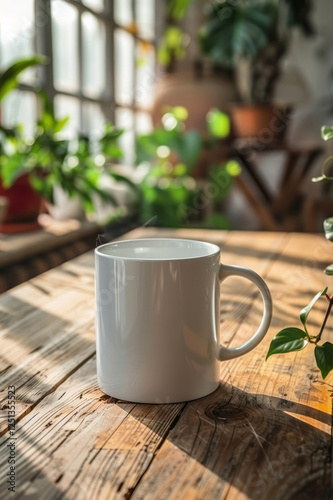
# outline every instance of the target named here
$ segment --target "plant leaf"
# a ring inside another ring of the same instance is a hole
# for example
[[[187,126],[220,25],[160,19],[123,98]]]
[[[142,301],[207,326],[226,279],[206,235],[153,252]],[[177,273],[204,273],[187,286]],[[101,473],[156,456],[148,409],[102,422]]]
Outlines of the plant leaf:
[[[330,264],[330,265],[326,267],[324,271],[325,273],[325,274],[329,275],[333,275],[333,264]]]
[[[326,238],[330,241],[333,241],[333,217],[326,219],[323,224],[324,229]]]
[[[5,96],[5,95],[13,89],[17,87],[18,83],[18,76],[26,69],[33,66],[41,64],[46,64],[49,60],[44,56],[36,55],[29,58],[21,59],[17,61],[10,66],[1,74],[0,79],[0,102]]]
[[[199,132],[195,130],[189,130],[189,131],[180,136],[174,138],[174,140],[169,142],[170,149],[176,152],[181,162],[185,164],[190,168],[194,166],[198,160],[202,149],[202,138]]]
[[[326,294],[328,287],[325,288],[325,289],[320,292],[317,293],[306,307],[303,308],[300,313],[300,319],[303,325],[305,326],[306,324],[307,318],[310,312],[314,305],[320,297]]]
[[[192,1],[193,0],[170,0],[167,7],[167,11],[171,18],[175,20],[179,20],[183,19]]]
[[[321,129],[321,134],[322,138],[326,141],[332,139],[333,137],[333,126],[323,126]]]
[[[333,344],[329,342],[325,342],[322,346],[317,345],[315,348],[315,354],[316,362],[318,367],[324,380],[333,368]]]
[[[266,358],[266,361],[272,354],[284,353],[302,350],[308,344],[306,332],[298,328],[293,327],[289,327],[280,331],[273,339],[270,345]]]
[[[208,127],[212,135],[219,138],[225,138],[229,135],[230,131],[230,120],[228,115],[222,112],[217,109],[212,109],[207,115],[207,121]]]

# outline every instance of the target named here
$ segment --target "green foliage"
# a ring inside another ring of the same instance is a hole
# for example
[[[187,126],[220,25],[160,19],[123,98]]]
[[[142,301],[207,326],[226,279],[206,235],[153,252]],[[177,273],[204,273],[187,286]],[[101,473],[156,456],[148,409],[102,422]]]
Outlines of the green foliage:
[[[320,369],[323,378],[324,380],[333,368],[333,344],[329,342],[325,342],[322,346],[317,345],[315,348],[315,356],[318,368]]]
[[[330,241],[333,241],[333,217],[326,219],[323,224],[325,234],[326,238]]]
[[[210,133],[215,137],[220,138],[227,138],[230,133],[230,119],[226,114],[215,108],[208,113],[207,118],[207,122]]]
[[[234,176],[240,173],[240,166],[233,161],[220,165],[212,165],[210,169],[210,181],[212,188],[207,196],[200,186],[199,182],[191,176],[192,170],[198,162],[203,151],[213,149],[220,139],[228,135],[230,128],[229,118],[223,113],[217,110],[212,110],[207,117],[208,137],[203,137],[197,130],[186,130],[184,121],[189,117],[187,111],[184,107],[178,106],[173,108],[167,108],[162,120],[162,125],[148,134],[137,137],[136,144],[137,164],[147,164],[151,165],[144,179],[140,184],[141,194],[141,204],[140,215],[141,221],[145,222],[154,218],[156,225],[170,227],[179,227],[189,223],[206,227],[229,228],[229,224],[223,214],[212,213],[206,221],[201,221],[202,209],[197,207],[213,205],[226,197],[231,187]]]
[[[307,332],[306,323],[310,312],[313,307],[318,300],[327,293],[327,286],[325,289],[315,295],[308,305],[301,310],[300,315],[300,319],[303,325],[306,332]]]
[[[101,176],[106,170],[103,165],[112,159],[121,157],[121,151],[117,142],[123,131],[115,129],[111,124],[106,124],[104,133],[97,146],[99,153],[99,163],[95,162],[96,154],[88,138],[81,136],[76,140],[71,142],[60,138],[59,134],[67,124],[69,118],[56,119],[52,103],[45,93],[40,90],[39,95],[42,105],[41,115],[37,122],[33,139],[26,139],[20,127],[13,128],[11,135],[0,130],[0,176],[5,187],[10,187],[21,174],[29,173],[32,187],[53,204],[53,187],[58,184],[71,197],[78,197],[86,211],[90,212],[94,210],[93,200],[95,195],[117,206],[117,202],[111,193],[101,188]],[[116,176],[111,172],[107,172],[111,175]],[[118,180],[122,176],[117,175]]]
[[[184,37],[182,29],[176,26],[169,26],[165,31],[158,47],[157,54],[157,59],[159,63],[163,66],[168,66],[172,62],[173,58],[178,59],[182,59],[185,55]]]
[[[100,148],[101,152],[107,157],[115,159],[119,159],[123,157],[123,152],[119,146],[117,141],[124,131],[120,129],[116,129],[112,124],[106,122],[103,136],[99,139]]]
[[[333,156],[329,156],[323,163],[321,169],[321,175],[317,177],[312,178],[312,182],[330,181],[333,180],[333,177],[326,176],[325,171],[326,166],[333,161]],[[331,126],[323,126],[321,129],[321,135],[322,137],[325,141],[330,140],[333,138],[333,127]]]
[[[237,62],[240,57],[250,57],[253,59],[257,58],[262,50],[267,44],[276,23],[278,12],[278,6],[273,2],[267,1],[263,2],[258,0],[253,2],[241,1],[236,3],[229,0],[224,1],[226,2],[212,4],[209,15],[207,17],[206,24],[202,27],[199,35],[202,49],[204,53],[210,56],[213,61],[219,65],[229,68],[234,68]]]
[[[244,99],[250,99],[255,102],[267,102],[271,98],[275,83],[279,75],[279,62],[284,55],[289,44],[291,28],[298,27],[302,29],[304,34],[308,36],[312,34],[313,30],[310,21],[311,0],[237,0],[212,1],[204,24],[199,31],[199,39],[203,53],[207,55],[216,65],[229,70],[236,70],[241,61],[246,61],[247,76],[240,86],[236,72],[235,77],[239,92]]]
[[[47,64],[48,60],[45,56],[36,55],[31,57],[19,60],[14,63],[1,73],[0,78],[0,101],[12,90],[18,86],[18,78],[21,73],[28,68],[34,66],[42,64]]]
[[[141,196],[140,219],[143,223],[153,219],[156,225],[162,227],[181,227],[184,223],[184,214],[182,211],[182,206],[187,205],[192,205],[194,199],[198,192],[198,186],[186,173],[177,175],[175,173],[171,174],[161,165],[153,167],[140,185],[141,189]]]
[[[136,159],[137,164],[146,161],[154,161],[158,155],[158,147],[165,146],[176,154],[180,162],[184,163],[190,169],[196,164],[203,148],[203,142],[200,133],[195,130],[183,131],[183,120],[179,116],[185,117],[183,110],[186,108],[176,107],[174,113],[172,108],[168,113],[174,120],[175,125],[173,129],[169,130],[163,127],[156,128],[152,133],[137,137],[136,142],[136,150],[137,154]]]
[[[300,319],[304,327],[304,332],[309,343],[315,344],[315,357],[317,365],[322,374],[323,380],[333,370],[333,344],[329,342],[326,342],[322,345],[318,345],[321,339],[325,326],[333,305],[333,295],[329,296],[327,293],[328,287],[317,293],[306,307],[301,310],[300,315]],[[325,295],[329,303],[323,323],[318,334],[313,336],[309,334],[306,325],[309,313],[319,299]],[[302,333],[302,330],[291,328],[287,328],[278,333],[278,334],[272,342],[267,355],[266,359],[273,353],[274,347],[273,343],[277,336],[284,332],[287,341],[293,342],[291,330],[297,330]],[[330,241],[333,241],[333,217],[324,220],[324,229],[326,238]],[[321,130],[322,138],[325,140],[333,139],[333,126],[323,126]],[[312,179],[313,182],[319,182],[323,180],[333,180],[325,175],[325,167],[327,163],[333,159],[333,157],[329,157],[323,164],[322,169],[322,176]],[[332,265],[327,266],[324,272],[328,275],[333,275],[333,263]]]
[[[189,6],[193,0],[169,0],[168,3],[167,8],[167,12],[170,17],[175,20],[179,20],[183,19],[189,7]]]
[[[332,139],[333,137],[333,126],[323,126],[321,129],[321,134],[322,138],[326,141]]]
[[[300,315],[300,319],[305,330],[293,327],[289,327],[282,330],[274,337],[270,345],[266,358],[266,360],[273,354],[285,353],[295,351],[301,350],[309,344],[315,344],[315,357],[317,365],[324,379],[333,368],[333,346],[330,342],[326,342],[322,345],[317,344],[321,341],[321,337],[323,332],[330,312],[333,305],[333,296],[329,297],[327,294],[327,286],[325,289],[315,295],[308,305],[301,310]],[[318,300],[324,296],[327,298],[329,303],[325,318],[321,327],[317,335],[310,335],[307,328],[306,323],[310,312]]]
[[[333,275],[333,264],[331,264],[327,266],[324,271],[325,273],[325,274],[329,275]]]
[[[282,330],[274,337],[270,345],[269,350],[266,357],[266,361],[272,354],[286,353],[290,352],[297,351],[304,349],[308,343],[307,338],[306,332],[298,328],[290,327]]]
[[[184,34],[182,29],[176,23],[183,19],[188,10],[190,3],[191,5],[192,0],[168,0],[167,5],[167,11],[169,23],[166,28],[160,41],[157,52],[157,61],[163,66],[169,66],[173,61],[182,59],[185,55],[186,47],[184,41]]]

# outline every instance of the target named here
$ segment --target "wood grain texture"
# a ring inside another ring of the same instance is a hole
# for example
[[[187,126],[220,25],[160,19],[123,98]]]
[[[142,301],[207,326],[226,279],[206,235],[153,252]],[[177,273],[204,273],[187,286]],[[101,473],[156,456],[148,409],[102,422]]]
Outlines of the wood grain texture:
[[[271,339],[278,330],[287,325],[298,326],[298,312],[329,280],[322,272],[331,248],[324,238],[309,235],[262,233],[239,233],[139,230],[130,233],[125,237],[190,237],[216,242],[222,246],[222,263],[248,266],[264,276],[273,295],[274,313],[272,326],[266,339],[250,354],[221,364],[221,387],[210,396],[185,404],[161,405],[142,405],[118,401],[105,395],[98,389],[95,371],[93,328],[92,283],[93,278],[92,257],[87,254],[14,290],[0,300],[1,311],[6,313],[0,336],[2,363],[15,362],[1,374],[1,384],[18,383],[18,399],[21,419],[17,426],[18,452],[17,498],[60,499],[228,499],[276,500],[328,498],[332,496],[331,402],[330,394],[332,375],[323,383],[315,367],[312,348],[264,360]],[[230,278],[224,282],[221,297],[221,338],[225,345],[235,346],[247,339],[259,323],[262,311],[261,298],[253,285],[243,280]],[[0,498],[5,486],[8,452],[6,446],[8,433],[0,439]],[[309,326],[314,332],[320,323],[325,305],[324,300],[309,316]],[[333,325],[330,321],[325,335],[332,335]],[[29,335],[25,335],[24,325],[29,325]],[[37,319],[40,327],[32,329]]]
[[[221,387],[210,397],[187,404],[175,428],[171,431],[133,495],[133,499],[193,498],[258,499],[289,499],[332,498],[331,400],[330,394],[332,375],[326,383],[322,381],[316,368],[311,347],[301,352],[271,357],[268,362],[264,361],[270,340],[280,328],[290,325],[300,326],[297,322],[299,311],[328,280],[322,272],[330,246],[323,238],[306,235],[292,235],[286,237],[284,248],[280,256],[273,260],[264,275],[271,290],[275,307],[273,323],[269,335],[251,354],[225,363],[221,367]],[[324,300],[309,318],[311,327],[315,333],[322,320]],[[251,307],[251,316],[259,306],[257,297]],[[332,321],[324,335],[332,336]],[[245,335],[249,327],[246,319],[242,329]]]
[[[16,415],[19,419],[42,398],[95,353],[94,317],[93,258],[92,254],[87,254],[46,273],[24,284],[1,296],[0,303],[0,416],[6,404],[7,385],[15,385],[17,392]],[[7,430],[6,419],[0,419],[0,436]]]
[[[75,498],[86,499],[109,498],[116,493],[118,497],[122,498],[133,489],[147,468],[155,453],[184,404],[164,405],[139,405],[118,401],[105,395],[97,388],[95,359],[91,359],[80,368],[53,392],[45,397],[18,425],[16,432],[20,454],[18,458],[19,480],[16,494],[38,499],[61,498]],[[6,448],[7,436],[5,435],[0,442],[0,491],[4,491],[7,471],[6,464],[8,453]]]

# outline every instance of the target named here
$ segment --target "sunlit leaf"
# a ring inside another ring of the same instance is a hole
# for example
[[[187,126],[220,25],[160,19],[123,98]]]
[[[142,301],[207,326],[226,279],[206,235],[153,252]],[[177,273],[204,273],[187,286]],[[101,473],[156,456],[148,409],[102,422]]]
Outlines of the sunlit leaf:
[[[333,241],[333,217],[326,219],[323,224],[324,229],[326,238],[330,241]]]
[[[226,171],[233,177],[240,175],[241,171],[241,167],[237,161],[233,160],[229,160],[226,164],[225,167]]]
[[[170,17],[176,20],[181,20],[185,15],[187,11],[189,6],[193,0],[169,0],[167,8],[168,13]]]
[[[207,121],[209,130],[213,136],[220,138],[225,138],[229,135],[230,131],[230,119],[228,115],[222,112],[217,109],[212,109],[207,115]]]
[[[186,108],[182,106],[175,106],[170,109],[169,112],[171,112],[177,120],[182,121],[186,120],[188,117],[188,112]]]
[[[303,325],[305,326],[306,324],[307,318],[310,312],[314,305],[319,299],[321,297],[326,294],[328,288],[326,287],[325,289],[320,292],[317,293],[306,307],[303,308],[300,313],[300,319]]]
[[[329,275],[333,275],[333,264],[330,264],[330,265],[326,267],[324,271],[325,273],[325,274]]]
[[[306,332],[298,328],[290,327],[282,330],[274,337],[270,345],[266,358],[266,360],[273,354],[285,353],[302,350],[308,344]]]
[[[0,101],[13,89],[17,87],[18,83],[18,77],[23,71],[32,66],[41,64],[45,64],[49,61],[45,56],[36,55],[31,57],[19,60],[14,63],[3,72],[0,77]]]
[[[333,368],[333,344],[329,342],[325,342],[322,346],[317,345],[315,348],[315,354],[316,362],[318,367],[324,380]]]
[[[321,129],[321,134],[322,138],[326,141],[332,139],[333,137],[333,126],[323,126]]]

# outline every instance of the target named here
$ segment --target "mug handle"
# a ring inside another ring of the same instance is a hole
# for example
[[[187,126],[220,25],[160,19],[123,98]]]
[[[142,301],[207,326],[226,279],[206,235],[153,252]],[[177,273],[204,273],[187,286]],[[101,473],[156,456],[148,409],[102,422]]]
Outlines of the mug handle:
[[[272,316],[272,301],[270,292],[266,284],[258,274],[251,270],[245,267],[220,264],[219,271],[219,279],[221,283],[229,276],[238,276],[243,277],[251,281],[258,287],[262,297],[264,305],[264,313],[259,328],[250,339],[238,347],[232,348],[228,348],[221,345],[219,347],[219,360],[223,361],[239,357],[247,353],[257,346],[264,337],[269,328]]]

